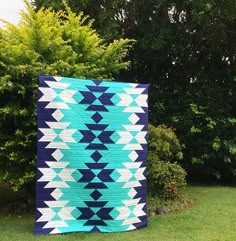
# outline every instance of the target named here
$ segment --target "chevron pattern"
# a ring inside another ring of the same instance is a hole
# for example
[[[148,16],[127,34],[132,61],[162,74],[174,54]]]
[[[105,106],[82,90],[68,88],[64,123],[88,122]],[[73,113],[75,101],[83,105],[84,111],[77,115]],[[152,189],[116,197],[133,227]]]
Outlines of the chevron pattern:
[[[148,85],[123,83],[49,76],[39,76],[38,103],[38,143],[37,166],[36,202],[35,234],[52,234],[82,231],[89,232],[118,232],[132,230],[147,226],[146,187],[147,133],[148,117],[148,108],[147,104],[148,92]]]

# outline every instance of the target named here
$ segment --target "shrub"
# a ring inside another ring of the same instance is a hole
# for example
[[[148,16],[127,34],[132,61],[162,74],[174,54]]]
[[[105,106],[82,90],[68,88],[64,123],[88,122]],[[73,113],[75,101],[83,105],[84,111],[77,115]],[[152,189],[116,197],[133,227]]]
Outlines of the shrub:
[[[164,162],[160,161],[154,164],[152,169],[149,173],[148,180],[149,186],[151,193],[155,193],[156,194],[160,197],[164,199],[174,199],[178,197],[179,195],[180,189],[185,187],[186,185],[186,173],[184,169],[178,164],[175,162],[176,163]],[[154,161],[151,159],[147,160],[150,161]]]
[[[164,125],[161,125],[155,128],[153,125],[149,125],[149,132],[148,149],[149,147],[148,162],[147,172],[148,180],[148,187],[150,192],[157,195],[162,198],[167,199],[173,199],[178,197],[179,191],[182,188],[186,186],[186,172],[176,161],[183,159],[182,147],[183,147],[179,141],[173,129],[169,128]]]
[[[151,153],[155,154],[156,158],[161,161],[168,161],[172,162],[183,159],[183,153],[182,151],[183,145],[181,145],[173,129],[169,128],[164,125],[160,125],[156,127],[150,124],[149,123],[148,132],[148,147],[149,153]]]

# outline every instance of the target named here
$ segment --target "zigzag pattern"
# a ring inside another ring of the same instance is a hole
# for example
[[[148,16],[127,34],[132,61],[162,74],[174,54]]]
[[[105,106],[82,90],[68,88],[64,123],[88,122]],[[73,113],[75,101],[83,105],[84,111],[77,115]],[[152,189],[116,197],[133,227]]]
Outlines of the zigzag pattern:
[[[51,234],[81,231],[94,232],[113,232],[133,230],[147,225],[146,192],[147,127],[148,121],[148,108],[147,104],[148,86],[146,85],[88,80],[48,76],[40,76],[39,80],[38,103],[38,134],[36,215],[35,234]]]

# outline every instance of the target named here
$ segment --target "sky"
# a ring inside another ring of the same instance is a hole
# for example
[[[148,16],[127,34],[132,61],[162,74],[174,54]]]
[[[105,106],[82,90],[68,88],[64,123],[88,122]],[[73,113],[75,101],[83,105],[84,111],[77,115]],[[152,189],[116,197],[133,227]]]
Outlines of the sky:
[[[20,10],[24,9],[24,0],[0,0],[0,19],[3,19],[8,21],[14,24],[16,24],[19,22],[20,16],[19,14]],[[4,25],[5,24],[0,21],[0,27],[3,27]]]

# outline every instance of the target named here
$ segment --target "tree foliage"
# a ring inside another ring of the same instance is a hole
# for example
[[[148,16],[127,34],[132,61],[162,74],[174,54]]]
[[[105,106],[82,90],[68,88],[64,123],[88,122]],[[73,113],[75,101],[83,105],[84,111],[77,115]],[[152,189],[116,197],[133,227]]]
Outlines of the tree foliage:
[[[27,6],[27,10],[22,13],[22,17],[20,23],[16,26],[6,22],[6,28],[0,29],[0,74],[0,130],[0,182],[7,181],[16,189],[20,188],[24,184],[33,180],[35,175],[36,143],[36,107],[37,75],[42,74],[98,79],[112,79],[118,71],[125,68],[129,65],[129,61],[125,61],[124,59],[133,42],[127,39],[115,40],[107,45],[92,27],[92,21],[86,16],[81,13],[77,15],[72,12],[70,8],[66,6],[64,11],[55,12],[49,9],[40,9],[36,13],[31,5],[26,2]]]
[[[114,36],[119,36],[135,38],[137,42],[134,49],[129,55],[128,59],[132,61],[131,68],[119,77],[123,80],[134,80],[151,83],[150,94],[151,121],[156,124],[164,123],[175,128],[179,137],[186,147],[183,163],[189,172],[197,174],[201,173],[213,177],[229,180],[236,180],[236,158],[235,154],[236,142],[235,138],[236,126],[235,120],[236,116],[235,104],[236,88],[235,82],[236,74],[236,33],[235,29],[236,23],[236,0],[211,0],[207,1],[201,0],[197,1],[187,0],[162,0],[158,1],[148,0],[114,0],[110,1],[100,0],[68,0],[74,11],[82,11],[96,19],[95,23],[99,33],[109,40]],[[34,0],[36,6],[51,6],[51,1],[43,0]],[[54,7],[61,9],[61,0],[59,0]]]
[[[232,75],[235,76],[235,71],[233,67],[235,63],[235,16],[236,4],[234,0],[228,0],[220,1],[216,0],[204,1],[195,1],[187,0],[183,1],[167,0],[156,1],[150,0],[114,0],[110,1],[100,0],[68,0],[68,3],[75,12],[83,11],[92,18],[96,19],[95,24],[101,34],[107,38],[115,36],[125,36],[135,38],[137,41],[136,47],[130,57],[134,60],[132,67],[132,78],[136,78],[140,81],[146,81],[166,86],[168,84],[185,86],[190,84],[190,82],[203,82],[216,81],[224,83],[232,80]],[[48,7],[51,6],[57,9],[63,9],[63,0],[54,1],[42,0],[34,0],[33,3],[38,7],[44,6]]]

